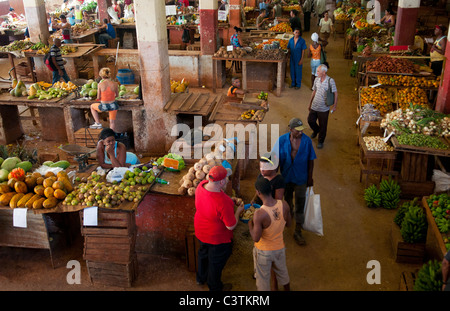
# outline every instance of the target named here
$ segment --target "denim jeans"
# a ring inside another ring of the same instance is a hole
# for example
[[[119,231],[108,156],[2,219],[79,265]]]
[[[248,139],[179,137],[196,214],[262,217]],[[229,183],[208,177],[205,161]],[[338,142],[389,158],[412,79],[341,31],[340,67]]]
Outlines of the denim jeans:
[[[198,282],[202,283],[206,282],[211,292],[212,291],[221,291],[223,288],[223,284],[221,280],[221,275],[226,263],[232,252],[232,243],[227,243],[215,245],[206,243],[200,242],[200,248],[198,252],[198,269],[196,277]]]
[[[61,78],[63,78],[66,83],[70,81],[70,79],[65,69],[62,69],[63,74],[62,76],[60,75],[58,70],[52,72],[53,76],[52,83],[55,84],[55,83],[60,81]]]

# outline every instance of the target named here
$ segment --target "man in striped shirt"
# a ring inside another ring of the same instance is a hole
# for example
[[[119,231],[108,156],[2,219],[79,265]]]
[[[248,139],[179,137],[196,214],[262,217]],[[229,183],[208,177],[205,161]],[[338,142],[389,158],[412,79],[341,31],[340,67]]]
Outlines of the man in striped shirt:
[[[53,76],[52,83],[54,84],[59,81],[60,81],[61,77],[63,78],[66,83],[70,81],[70,79],[64,67],[66,63],[66,61],[62,58],[60,50],[61,42],[62,41],[58,38],[54,38],[54,43],[52,46],[50,50],[51,61],[56,69],[56,70],[53,71]]]
[[[315,138],[318,134],[318,143],[317,148],[319,149],[323,148],[323,144],[327,133],[327,126],[330,109],[332,114],[337,109],[337,97],[338,97],[336,85],[334,79],[330,78],[327,74],[328,67],[324,64],[321,64],[317,70],[317,76],[314,82],[313,91],[308,109],[309,110],[308,123],[313,132],[310,137]],[[326,101],[327,93],[329,86],[334,94],[334,104],[331,106],[327,106]]]

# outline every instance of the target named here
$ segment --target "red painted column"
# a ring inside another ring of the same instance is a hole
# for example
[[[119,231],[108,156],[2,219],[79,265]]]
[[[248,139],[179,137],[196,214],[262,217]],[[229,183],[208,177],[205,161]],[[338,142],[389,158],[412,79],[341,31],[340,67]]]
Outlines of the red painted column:
[[[443,73],[441,85],[438,91],[436,106],[436,110],[450,115],[450,64],[449,66],[450,60],[450,42],[448,39],[445,54],[447,61],[443,63],[446,64],[444,69],[444,73]],[[450,33],[450,31],[447,35],[447,38]]]
[[[395,33],[394,40],[394,45],[413,45],[416,29],[416,24],[419,10],[420,6],[420,0],[400,0],[398,6],[396,17]]]
[[[200,39],[201,51],[202,55],[213,55],[217,51],[218,23],[218,2],[215,0],[201,0],[199,4],[199,10],[200,22],[199,26],[200,32]]]
[[[240,9],[242,2],[242,0],[229,0],[229,19],[230,29],[233,29],[235,26],[240,27],[242,26],[242,22]],[[234,32],[229,32],[232,33]]]
[[[112,5],[112,1],[110,0],[97,0],[98,10],[98,17],[100,21],[103,21],[104,18],[107,18],[109,21],[109,15],[107,12],[107,8]]]

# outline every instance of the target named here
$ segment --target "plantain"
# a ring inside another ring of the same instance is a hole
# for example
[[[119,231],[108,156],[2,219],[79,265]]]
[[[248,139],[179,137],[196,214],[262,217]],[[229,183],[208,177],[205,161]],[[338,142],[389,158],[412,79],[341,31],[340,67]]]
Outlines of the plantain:
[[[16,208],[19,200],[26,194],[23,193],[16,193],[11,199],[9,203],[9,206],[12,208]]]
[[[8,206],[11,200],[15,194],[18,194],[15,192],[7,192],[9,193],[5,193],[0,196],[0,205],[4,206]]]
[[[34,193],[27,193],[17,202],[17,206],[15,207],[23,208],[21,207],[25,207],[25,205],[29,199],[31,199],[34,195]]]

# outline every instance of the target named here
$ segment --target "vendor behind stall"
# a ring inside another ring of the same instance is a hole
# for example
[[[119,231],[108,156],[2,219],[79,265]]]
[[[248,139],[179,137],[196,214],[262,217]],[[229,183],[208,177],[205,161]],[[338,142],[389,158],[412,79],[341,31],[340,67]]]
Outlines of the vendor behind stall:
[[[140,162],[138,158],[134,153],[126,151],[126,146],[122,143],[116,141],[116,134],[113,130],[109,128],[104,128],[101,132],[99,136],[99,140],[97,144],[97,160],[99,164],[102,168],[107,169],[117,167],[128,167],[132,165],[139,164]]]
[[[14,8],[10,7],[9,12],[7,15],[12,19],[19,19],[19,16],[15,12]]]
[[[445,35],[447,28],[443,25],[437,25],[434,31],[436,38],[431,48],[430,53],[431,68],[436,76],[440,76],[442,73],[443,64],[445,57],[445,51],[447,43],[447,38]]]
[[[116,37],[116,33],[114,28],[112,24],[105,18],[104,20],[103,18],[103,24],[99,28],[100,33],[98,36],[98,42],[106,47],[108,47],[108,40],[115,39]]]
[[[55,22],[57,21],[53,21],[52,27],[56,29],[61,29],[62,36],[64,41],[64,43],[73,43],[72,36],[71,24],[68,22],[67,18],[63,13],[60,17],[61,23],[59,24]]]
[[[236,77],[233,77],[232,80],[232,84],[230,88],[228,89],[227,96],[230,97],[237,97],[237,95],[241,95],[245,94],[245,91],[241,89],[240,90],[241,84],[240,79]]]
[[[265,30],[267,26],[266,25],[268,20],[269,20],[266,16],[266,11],[265,9],[261,9],[259,14],[256,19],[256,26],[258,30]]]
[[[236,26],[233,28],[235,29],[235,33],[231,36],[230,41],[231,45],[235,48],[239,47],[239,48],[243,47],[243,44],[240,35],[242,33],[242,29]]]

